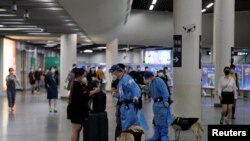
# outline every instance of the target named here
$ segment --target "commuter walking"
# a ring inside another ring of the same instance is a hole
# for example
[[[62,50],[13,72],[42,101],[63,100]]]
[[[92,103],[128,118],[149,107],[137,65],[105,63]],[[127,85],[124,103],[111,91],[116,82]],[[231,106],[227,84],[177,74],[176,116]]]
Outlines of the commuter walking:
[[[168,126],[172,124],[172,116],[170,110],[170,105],[168,101],[169,97],[169,92],[167,89],[167,87],[162,79],[154,76],[153,72],[147,71],[145,71],[144,74],[145,84],[146,82],[149,86],[148,90],[149,92],[149,96],[151,96],[154,101],[153,107],[154,119],[154,136],[147,140],[148,141],[169,141],[168,132]]]
[[[221,115],[220,124],[223,124],[224,123],[224,119],[227,112],[227,120],[226,124],[231,124],[232,114],[232,107],[234,103],[235,95],[233,95],[237,93],[237,88],[235,82],[235,81],[230,75],[230,69],[227,65],[224,69],[224,73],[225,75],[220,78],[218,85],[218,95],[222,105],[222,110]]]
[[[50,72],[49,72],[45,78],[45,84],[47,92],[47,97],[49,105],[49,111],[52,112],[52,102],[53,100],[54,108],[54,112],[57,112],[57,107],[58,91],[58,77],[55,73],[55,69],[52,67]]]
[[[14,111],[15,102],[16,92],[16,83],[19,83],[17,79],[15,73],[14,75],[14,70],[13,68],[9,68],[9,74],[6,78],[7,91],[7,95],[8,101],[9,111]]]
[[[43,74],[42,69],[39,65],[38,71],[37,69],[35,72],[35,80],[36,88],[34,88],[38,91],[40,91],[40,82],[42,74]]]
[[[88,88],[82,81],[84,74],[84,70],[82,69],[76,69],[75,74],[75,80],[71,88],[71,91],[69,99],[69,103],[67,109],[67,116],[69,120],[70,118],[72,125],[72,130],[71,141],[79,141],[79,138],[80,132],[83,126],[85,120],[88,116],[89,110],[88,102],[89,104],[89,96],[91,96],[99,92],[100,92],[100,88],[98,87],[91,91],[90,92]]]
[[[35,74],[33,69],[30,70],[32,71],[30,71],[28,76],[30,85],[31,85],[31,93],[34,94],[35,86]]]

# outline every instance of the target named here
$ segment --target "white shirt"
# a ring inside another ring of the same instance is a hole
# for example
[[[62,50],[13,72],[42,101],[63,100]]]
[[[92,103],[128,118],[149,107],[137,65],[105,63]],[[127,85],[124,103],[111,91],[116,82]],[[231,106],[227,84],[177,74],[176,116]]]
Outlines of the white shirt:
[[[234,92],[234,96],[236,100],[237,98],[237,86],[236,88],[235,80],[231,77],[228,78],[224,76],[220,78],[218,86],[218,96],[221,96],[221,93],[224,92]]]

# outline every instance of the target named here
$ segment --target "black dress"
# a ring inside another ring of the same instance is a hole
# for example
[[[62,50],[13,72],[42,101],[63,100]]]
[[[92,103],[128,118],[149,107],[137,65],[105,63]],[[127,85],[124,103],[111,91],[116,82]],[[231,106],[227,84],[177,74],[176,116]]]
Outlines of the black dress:
[[[71,88],[70,101],[67,110],[67,115],[68,119],[70,119],[72,123],[81,124],[83,124],[85,119],[86,118],[88,117],[89,107],[88,108],[89,95],[89,91],[87,86],[81,82],[77,81],[74,81],[72,89]]]

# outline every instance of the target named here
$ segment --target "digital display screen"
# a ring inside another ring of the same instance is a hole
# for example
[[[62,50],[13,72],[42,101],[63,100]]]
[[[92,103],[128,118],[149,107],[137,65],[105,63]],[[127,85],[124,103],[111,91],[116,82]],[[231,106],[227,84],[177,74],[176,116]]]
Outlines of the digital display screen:
[[[171,50],[146,50],[145,53],[145,63],[148,64],[157,64],[170,65],[171,63]]]

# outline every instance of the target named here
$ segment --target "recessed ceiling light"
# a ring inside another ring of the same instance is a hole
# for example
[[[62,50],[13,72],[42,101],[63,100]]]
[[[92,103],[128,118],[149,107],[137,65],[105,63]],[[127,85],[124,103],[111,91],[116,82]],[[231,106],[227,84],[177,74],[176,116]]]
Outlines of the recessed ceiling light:
[[[93,43],[83,43],[80,45],[84,46],[89,45],[93,45]]]
[[[211,8],[209,7],[213,6],[214,3],[211,3],[207,5],[206,8]]]
[[[86,42],[91,42],[91,40],[89,39],[85,39]]]
[[[69,23],[65,25],[69,26],[75,26],[75,24],[73,23]]]
[[[152,3],[154,6],[157,2],[157,0],[153,0]]]
[[[6,11],[8,10],[4,9],[0,8],[0,11]]]
[[[206,11],[206,9],[202,9],[201,11],[202,13]]]
[[[87,49],[83,51],[85,52],[83,53],[92,53],[94,51],[92,50]]]
[[[63,10],[63,8],[55,7],[52,7],[48,8],[43,8],[45,9],[55,11],[59,11]]]
[[[150,6],[149,10],[153,10],[154,6],[155,5],[150,5]]]
[[[102,47],[98,47],[98,49],[106,49],[106,47],[104,46]]]
[[[69,19],[66,19],[63,21],[68,22],[73,21]]]
[[[15,14],[0,14],[0,17],[6,17],[17,16]]]

